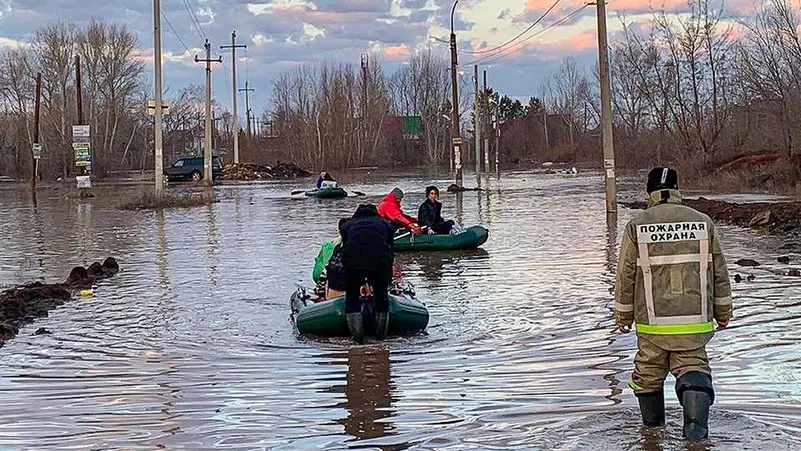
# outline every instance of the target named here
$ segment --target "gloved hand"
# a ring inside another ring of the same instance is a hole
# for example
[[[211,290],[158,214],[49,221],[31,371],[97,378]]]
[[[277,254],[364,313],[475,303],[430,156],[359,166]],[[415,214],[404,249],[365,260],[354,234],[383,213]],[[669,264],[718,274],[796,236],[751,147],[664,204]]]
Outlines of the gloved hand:
[[[418,224],[414,223],[412,223],[409,227],[413,234],[419,235],[423,233],[422,229]]]

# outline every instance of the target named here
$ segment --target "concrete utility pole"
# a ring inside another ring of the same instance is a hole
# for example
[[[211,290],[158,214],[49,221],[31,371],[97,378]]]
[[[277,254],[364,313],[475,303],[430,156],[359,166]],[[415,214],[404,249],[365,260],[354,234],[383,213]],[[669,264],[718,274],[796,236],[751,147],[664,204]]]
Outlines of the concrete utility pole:
[[[238,90],[241,92],[245,92],[246,104],[247,132],[248,140],[251,140],[251,112],[249,106],[249,98],[248,93],[254,91],[254,89],[248,87],[249,83],[250,82],[246,81],[245,88]]]
[[[501,130],[500,124],[498,118],[498,109],[496,104],[496,108],[493,114],[496,131],[495,142],[495,164],[496,176],[499,180],[500,177],[499,162],[500,142]]]
[[[489,121],[488,115],[487,80],[487,71],[483,70],[483,92],[481,109],[482,113],[482,125],[485,129],[486,133],[483,133],[484,139],[484,146],[483,146],[486,157],[486,169],[489,173],[489,157],[488,157],[490,146],[489,142],[490,132],[488,125]],[[477,162],[477,167],[481,163]]]
[[[610,72],[609,65],[606,17],[605,0],[597,0],[597,11],[599,52],[599,64],[601,99],[602,135],[603,145],[604,171],[606,198],[606,213],[617,213],[615,166],[613,139]]]
[[[155,94],[154,122],[155,178],[155,192],[156,200],[159,201],[163,196],[164,187],[163,180],[163,130],[162,65],[161,31],[160,20],[160,0],[154,0],[154,62]]]
[[[84,125],[82,98],[81,70],[80,61],[80,55],[75,55],[75,70],[76,78],[75,76],[76,90],[76,108],[78,125]],[[85,175],[87,172],[87,167],[81,166],[79,170],[79,175]]]
[[[231,45],[227,46],[220,46],[221,49],[225,49],[230,48],[232,52],[232,79],[233,93],[232,97],[233,101],[233,118],[232,118],[234,126],[233,138],[234,158],[234,163],[239,164],[239,147],[238,130],[237,95],[236,64],[236,48],[247,48],[247,45],[236,45],[236,32],[232,31]]]
[[[31,175],[30,180],[31,188],[34,193],[34,200],[35,198],[35,192],[38,176],[38,161],[39,163],[41,149],[39,140],[41,92],[41,73],[37,73],[36,77],[35,98],[34,132],[33,147],[31,151],[32,160]]]
[[[458,66],[456,40],[456,36],[454,32],[454,18],[455,10],[459,0],[456,0],[453,5],[451,16],[451,30],[450,39],[451,61],[452,105],[451,119],[452,125],[452,136],[453,154],[455,169],[455,184],[461,188],[463,183],[461,156],[461,151],[462,139],[460,133],[459,118],[460,120],[459,109],[457,71]]]
[[[478,65],[474,65],[474,88],[475,92],[474,115],[475,154],[476,160],[475,162],[477,183],[480,184],[481,162],[482,128],[483,128],[482,119],[482,105],[481,94],[479,90],[479,82],[478,78],[479,74],[479,69]]]
[[[207,186],[211,186],[213,182],[212,166],[211,162],[212,158],[212,138],[211,134],[212,128],[211,103],[211,62],[222,63],[222,58],[211,60],[211,47],[207,38],[204,45],[206,52],[206,59],[199,59],[197,55],[195,57],[195,62],[205,62],[206,66],[206,91],[205,114],[204,139],[204,182]]]

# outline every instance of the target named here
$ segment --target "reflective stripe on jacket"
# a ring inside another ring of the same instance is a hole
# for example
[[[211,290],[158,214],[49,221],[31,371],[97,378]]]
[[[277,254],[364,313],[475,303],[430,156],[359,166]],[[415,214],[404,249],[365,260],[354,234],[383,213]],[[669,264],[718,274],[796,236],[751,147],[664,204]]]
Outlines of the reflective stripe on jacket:
[[[712,337],[714,330],[713,318],[721,321],[730,319],[732,309],[730,283],[725,261],[714,224],[708,216],[681,204],[681,194],[676,190],[652,192],[647,210],[628,222],[621,246],[616,285],[615,308],[616,323],[623,324],[636,323],[637,334],[666,350],[692,350],[705,345]]]

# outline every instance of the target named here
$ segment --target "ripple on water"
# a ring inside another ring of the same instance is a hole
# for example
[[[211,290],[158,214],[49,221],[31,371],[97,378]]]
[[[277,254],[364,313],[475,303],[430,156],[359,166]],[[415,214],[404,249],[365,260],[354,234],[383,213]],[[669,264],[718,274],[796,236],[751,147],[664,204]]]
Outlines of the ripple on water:
[[[209,207],[155,213],[118,211],[113,206],[129,188],[100,187],[93,201],[68,201],[43,192],[35,211],[23,190],[4,190],[0,200],[1,284],[13,284],[33,279],[58,280],[73,266],[115,255],[123,271],[99,287],[94,297],[72,301],[24,330],[0,350],[0,448],[71,449],[345,449],[571,449],[684,449],[679,427],[680,412],[669,383],[666,390],[670,421],[665,431],[641,431],[636,401],[625,385],[632,368],[636,339],[611,333],[611,298],[618,245],[626,221],[637,212],[621,210],[617,227],[607,228],[600,175],[571,177],[515,172],[485,182],[485,192],[443,195],[446,215],[466,224],[483,223],[491,229],[489,241],[477,251],[396,255],[397,272],[413,283],[432,313],[429,331],[414,337],[394,338],[381,345],[351,346],[347,339],[317,340],[294,335],[287,299],[298,284],[307,284],[320,243],[336,234],[336,219],[349,215],[360,202],[374,202],[396,185],[406,190],[405,207],[413,211],[424,195],[419,188],[433,182],[443,187],[450,183],[446,175],[340,175],[342,184],[369,195],[330,202],[287,199],[289,191],[305,187],[301,181],[216,187],[222,202]],[[718,334],[709,347],[718,395],[712,414],[711,449],[799,449],[801,383],[796,369],[801,340],[790,332],[801,326],[800,284],[780,273],[788,267],[775,263],[781,240],[723,225],[720,231],[729,262],[752,257],[764,264],[755,268],[730,267],[731,274],[754,275],[756,279],[733,285],[736,309],[731,328]],[[33,336],[34,327],[47,327],[53,335]]]

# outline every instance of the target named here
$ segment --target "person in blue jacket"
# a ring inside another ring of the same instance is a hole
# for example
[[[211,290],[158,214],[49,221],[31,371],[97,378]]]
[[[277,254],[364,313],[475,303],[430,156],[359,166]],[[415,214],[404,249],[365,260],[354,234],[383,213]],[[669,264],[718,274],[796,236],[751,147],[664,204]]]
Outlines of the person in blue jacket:
[[[323,186],[324,182],[333,182],[326,185],[331,185],[336,186],[336,182],[330,174],[330,173],[323,171],[318,178],[316,184],[316,188],[320,190]]]

